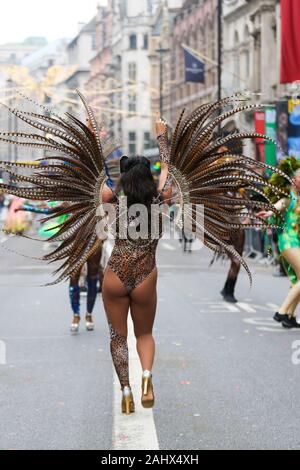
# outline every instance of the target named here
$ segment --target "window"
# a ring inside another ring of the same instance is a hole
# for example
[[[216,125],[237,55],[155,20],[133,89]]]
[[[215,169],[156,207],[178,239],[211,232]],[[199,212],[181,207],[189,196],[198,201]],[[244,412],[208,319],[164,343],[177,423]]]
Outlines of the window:
[[[250,51],[248,50],[246,50],[245,55],[245,67],[246,77],[244,78],[249,79],[250,73]]]
[[[147,50],[148,48],[148,36],[146,33],[143,37],[143,49]]]
[[[131,34],[129,38],[129,48],[132,50],[136,50],[137,48],[137,38],[136,34]]]
[[[234,56],[234,76],[235,86],[238,87],[240,86],[240,63],[239,40],[239,35],[237,31],[235,31],[234,38],[234,45],[235,49]]]
[[[131,155],[135,155],[136,153],[136,132],[129,132],[128,136],[129,138],[129,154]]]
[[[135,113],[136,111],[136,93],[134,92],[130,92],[128,95],[128,111],[131,112]]]
[[[128,64],[128,75],[129,81],[136,82],[137,78],[137,64],[134,62],[132,62]]]
[[[11,53],[9,59],[9,63],[13,64],[16,63],[16,58],[17,58],[15,53]]]
[[[151,147],[151,137],[150,132],[144,132],[144,150],[150,149]]]

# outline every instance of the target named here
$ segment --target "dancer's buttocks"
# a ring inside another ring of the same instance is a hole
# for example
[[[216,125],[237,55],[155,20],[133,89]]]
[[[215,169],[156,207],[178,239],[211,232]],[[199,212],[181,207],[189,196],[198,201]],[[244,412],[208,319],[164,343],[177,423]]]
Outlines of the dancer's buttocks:
[[[118,277],[123,284],[128,293],[140,285],[156,268],[156,251],[158,240],[148,241],[142,241],[130,242],[127,240],[117,240],[110,258],[108,262],[108,266]]]

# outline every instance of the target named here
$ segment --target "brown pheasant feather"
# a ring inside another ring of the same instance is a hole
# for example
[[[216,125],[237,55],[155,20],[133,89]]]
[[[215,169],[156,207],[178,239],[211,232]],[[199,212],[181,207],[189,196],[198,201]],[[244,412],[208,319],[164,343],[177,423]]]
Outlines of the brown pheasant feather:
[[[273,211],[282,217],[266,197],[265,202],[252,200],[239,195],[239,190],[244,187],[248,193],[256,193],[263,197],[265,187],[271,188],[279,197],[288,196],[269,183],[256,170],[260,168],[267,169],[280,174],[289,180],[288,176],[278,169],[271,166],[242,155],[233,153],[232,143],[241,144],[246,139],[263,138],[276,144],[273,140],[264,135],[253,132],[234,132],[225,137],[216,137],[216,131],[223,121],[234,116],[238,113],[250,111],[260,106],[240,103],[246,101],[238,94],[214,103],[200,106],[184,119],[184,113],[181,113],[172,138],[169,159],[169,172],[172,176],[181,198],[181,214],[185,204],[198,205],[204,206],[204,223],[202,227],[197,227],[195,233],[204,243],[208,247],[218,253],[226,253],[239,259],[251,279],[251,274],[247,264],[231,244],[231,233],[237,229],[258,228],[279,228],[263,220],[258,221],[253,214],[254,210],[259,208]],[[196,223],[193,211],[187,211],[187,221],[191,224]],[[183,221],[179,220],[181,226]]]
[[[62,281],[79,270],[101,242],[96,236],[96,226],[99,219],[97,208],[100,202],[100,189],[107,178],[105,172],[105,157],[116,148],[110,141],[100,143],[100,131],[93,112],[82,94],[77,91],[92,125],[93,131],[77,118],[68,112],[62,117],[34,101],[28,100],[41,108],[50,115],[8,109],[16,116],[24,122],[47,135],[19,132],[0,133],[0,140],[9,144],[40,149],[53,153],[47,158],[48,164],[41,166],[19,163],[0,162],[0,168],[10,174],[15,183],[0,185],[0,190],[33,200],[58,201],[65,203],[51,210],[51,214],[43,220],[47,221],[68,213],[69,218],[57,227],[59,231],[48,240],[60,242],[60,246],[44,257],[48,262],[61,261],[61,265],[56,272],[60,275],[52,284]],[[234,152],[233,143],[238,148],[240,143],[247,139],[260,137],[272,141],[267,137],[257,133],[235,132],[225,137],[216,137],[216,130],[224,121],[238,113],[256,109],[257,105],[248,105],[242,95],[238,94],[213,103],[202,105],[185,118],[183,110],[176,126],[172,139],[168,165],[169,171],[177,187],[183,209],[185,204],[191,205],[187,211],[187,220],[194,229],[197,237],[203,239],[205,245],[217,253],[226,253],[238,258],[251,279],[251,273],[246,263],[231,244],[232,234],[236,229],[278,227],[263,221],[258,221],[252,213],[256,208],[271,210],[280,215],[266,197],[264,202],[251,200],[247,197],[239,195],[239,190],[243,188],[263,196],[264,187],[270,187],[278,196],[284,195],[280,190],[269,183],[256,172],[258,168],[268,169],[287,177],[282,171]],[[204,223],[200,223],[196,220],[193,206],[198,204],[204,206],[205,214]],[[22,170],[32,170],[29,176],[21,174]],[[225,148],[229,143],[231,150]]]
[[[44,134],[21,132],[0,132],[0,141],[15,145],[41,149],[49,151],[52,155],[46,157],[47,164],[37,165],[0,161],[0,168],[9,174],[12,182],[8,184],[0,183],[0,191],[5,192],[28,199],[39,201],[58,201],[63,203],[51,209],[51,213],[43,221],[53,220],[62,215],[69,215],[65,222],[57,226],[58,232],[48,240],[60,242],[60,246],[41,258],[49,262],[62,261],[61,265],[55,272],[59,277],[51,284],[55,284],[66,279],[81,268],[88,258],[98,247],[101,242],[97,237],[96,228],[98,220],[97,209],[100,202],[100,188],[103,182],[107,179],[104,162],[108,152],[112,152],[117,147],[109,141],[105,142],[103,148],[100,139],[100,131],[92,109],[87,103],[85,97],[77,90],[93,129],[91,130],[77,118],[69,113],[62,117],[41,105],[42,111],[47,111],[51,116],[30,112],[26,112],[8,108],[11,113],[24,122]],[[26,170],[30,170],[30,175],[23,174]],[[29,98],[35,105],[40,105]]]

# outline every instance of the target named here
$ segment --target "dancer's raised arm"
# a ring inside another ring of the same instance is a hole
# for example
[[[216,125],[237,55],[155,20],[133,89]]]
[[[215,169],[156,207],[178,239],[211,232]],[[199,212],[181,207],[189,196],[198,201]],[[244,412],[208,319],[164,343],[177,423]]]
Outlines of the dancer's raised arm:
[[[161,163],[161,172],[158,187],[158,191],[161,191],[165,201],[170,201],[172,196],[172,178],[169,172],[169,165],[170,151],[168,143],[167,128],[166,122],[159,118],[156,122],[156,132],[158,144]]]
[[[285,197],[280,199],[274,205],[275,209],[276,209],[281,212],[284,212],[288,207],[290,201],[289,198]],[[256,214],[258,218],[264,218],[262,219],[268,218],[274,215],[274,211],[271,210],[267,211],[266,210],[262,210]]]

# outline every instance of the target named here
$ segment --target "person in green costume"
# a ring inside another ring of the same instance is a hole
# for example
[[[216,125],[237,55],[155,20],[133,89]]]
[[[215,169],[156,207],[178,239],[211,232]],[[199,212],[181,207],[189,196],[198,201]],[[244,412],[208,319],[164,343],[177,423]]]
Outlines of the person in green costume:
[[[59,230],[59,225],[63,223],[68,217],[67,215],[62,215],[53,220],[52,220],[41,225],[41,226],[38,232],[40,236],[44,238],[48,238],[56,234]],[[48,206],[51,211],[51,208],[59,206],[61,203],[55,201],[53,202],[48,202]]]
[[[286,189],[290,197],[284,197],[275,203],[275,208],[284,214],[285,229],[278,232],[278,246],[284,267],[291,281],[291,288],[288,294],[279,309],[275,314],[273,318],[287,328],[300,328],[300,324],[297,321],[295,312],[300,299],[300,162],[294,158],[288,158],[280,163],[279,167],[289,174],[292,179],[292,185]],[[263,218],[275,217],[274,211],[261,211],[256,216]],[[282,179],[273,177],[273,182],[282,188]],[[272,199],[272,193],[267,195]]]

